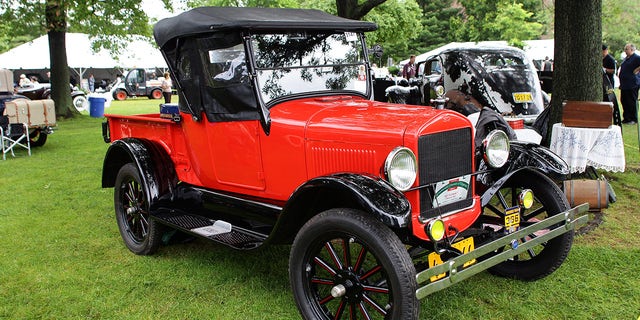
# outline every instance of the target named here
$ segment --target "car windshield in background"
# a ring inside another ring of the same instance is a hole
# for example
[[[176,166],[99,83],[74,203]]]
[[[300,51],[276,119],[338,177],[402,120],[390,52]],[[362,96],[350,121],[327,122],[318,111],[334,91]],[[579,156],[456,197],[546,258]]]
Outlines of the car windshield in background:
[[[252,46],[255,58],[256,70],[262,98],[265,103],[288,95],[312,92],[316,94],[321,92],[350,91],[366,94],[367,89],[364,64],[363,46],[357,34],[351,33],[326,34],[310,33],[293,33],[291,34],[256,34],[252,36]]]
[[[512,67],[525,67],[526,65],[521,57],[516,56],[512,55],[500,54],[486,54],[481,56],[482,62],[485,68],[489,69],[496,69]]]

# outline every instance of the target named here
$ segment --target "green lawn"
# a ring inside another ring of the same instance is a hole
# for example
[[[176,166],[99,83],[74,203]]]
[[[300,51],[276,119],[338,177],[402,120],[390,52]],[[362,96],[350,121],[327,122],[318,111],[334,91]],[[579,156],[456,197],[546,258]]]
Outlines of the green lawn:
[[[101,119],[91,118],[86,114],[71,120],[60,121],[56,131],[43,147],[34,149],[31,157],[20,151],[18,157],[0,161],[0,186],[2,194],[0,209],[0,319],[299,319],[289,287],[287,269],[288,247],[271,247],[263,250],[242,252],[201,240],[164,247],[154,256],[144,257],[131,254],[122,243],[113,214],[113,190],[101,188],[102,161],[108,146],[101,138]],[[640,157],[635,126],[624,126],[627,169],[625,173],[608,174],[618,195],[618,202],[606,210],[603,224],[593,231],[577,238],[569,258],[559,270],[545,279],[533,282],[522,282],[493,277],[486,272],[423,300],[421,318],[455,319],[637,319],[640,315],[640,210],[637,205],[640,195]],[[106,113],[142,113],[157,112],[159,101],[142,98],[120,102],[114,101]]]

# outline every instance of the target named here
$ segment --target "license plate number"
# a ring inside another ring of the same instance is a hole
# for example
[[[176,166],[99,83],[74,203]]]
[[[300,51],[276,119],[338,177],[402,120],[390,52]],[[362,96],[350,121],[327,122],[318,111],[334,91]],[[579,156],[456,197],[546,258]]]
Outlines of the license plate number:
[[[533,102],[532,95],[530,92],[518,92],[512,94],[515,102],[518,103],[526,103]]]
[[[464,254],[474,250],[474,241],[472,236],[468,238],[464,239],[453,244],[452,243],[452,247],[458,249]],[[428,262],[430,268],[437,265],[442,264],[443,262],[439,254],[433,252],[428,255]],[[432,282],[440,279],[446,276],[446,272],[438,275],[430,277],[430,279]],[[477,261],[474,259],[464,264],[463,268],[473,264]]]
[[[506,231],[506,233],[511,233],[517,231],[518,228],[521,220],[520,219],[520,208],[518,207],[512,207],[514,208],[510,208],[505,211],[504,223]]]

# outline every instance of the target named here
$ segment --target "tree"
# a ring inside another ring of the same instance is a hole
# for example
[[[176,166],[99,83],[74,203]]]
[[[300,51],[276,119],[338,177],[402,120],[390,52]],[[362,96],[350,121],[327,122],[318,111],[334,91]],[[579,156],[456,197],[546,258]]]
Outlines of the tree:
[[[414,0],[389,0],[384,3],[371,10],[363,19],[378,24],[379,30],[367,34],[367,41],[370,45],[376,43],[383,44],[385,52],[382,59],[390,57],[397,61],[408,58],[410,54],[419,54],[416,50],[417,38],[422,27],[420,21],[421,13],[420,8]]]
[[[68,118],[78,111],[73,110],[71,98],[69,94],[69,86],[68,82],[69,76],[69,71],[66,53],[66,11],[59,1],[53,0],[48,0],[46,6],[45,13],[47,24],[46,26],[49,43],[49,49],[51,65],[51,97],[54,101],[56,106],[56,115]]]
[[[541,9],[541,3],[533,1],[514,1],[502,0],[498,1],[486,0],[460,0],[459,3],[464,8],[461,15],[451,20],[455,32],[454,37],[459,41],[507,40],[509,44],[522,47],[522,40],[536,39],[542,34],[543,28],[542,24],[538,21],[539,17],[532,12]]]
[[[121,48],[123,43],[135,35],[150,37],[150,29],[148,17],[140,7],[139,1],[127,0],[96,1],[68,0],[26,1],[22,0],[3,0],[0,4],[0,16],[4,17],[11,16],[10,20],[3,20],[3,23],[9,25],[11,31],[24,32],[25,28],[24,24],[30,26],[29,32],[24,34],[39,36],[46,33],[48,37],[50,46],[52,97],[55,102],[57,115],[61,117],[71,117],[77,113],[71,103],[71,98],[69,94],[69,70],[66,55],[66,46],[65,39],[67,30],[78,32],[84,32],[95,37],[97,46],[110,49],[114,52]],[[165,7],[170,8],[169,0],[163,0]],[[3,34],[0,28],[0,39]]]
[[[453,0],[436,1],[424,0],[419,0],[418,3],[422,11],[423,15],[421,19],[422,28],[419,29],[418,36],[413,46],[409,46],[416,52],[425,52],[457,40],[452,35],[456,33],[454,26],[451,22],[452,19],[455,19],[462,14],[462,7],[453,6]]]
[[[358,0],[336,0],[337,15],[341,17],[357,20],[360,20],[366,16],[371,10],[380,5],[386,2],[388,0],[367,0],[362,2]]]
[[[548,126],[549,128],[555,123],[561,122],[562,104],[564,100],[591,101],[602,101],[602,58],[601,54],[602,26],[601,22],[602,8],[602,1],[556,0],[555,5],[555,22],[554,71],[553,92]],[[551,133],[549,129],[547,134],[542,143],[548,146]]]
[[[602,0],[602,31],[603,42],[609,45],[609,50],[616,58],[620,59],[620,55],[623,51],[624,45],[628,43],[640,44],[640,17],[640,4],[635,0]]]

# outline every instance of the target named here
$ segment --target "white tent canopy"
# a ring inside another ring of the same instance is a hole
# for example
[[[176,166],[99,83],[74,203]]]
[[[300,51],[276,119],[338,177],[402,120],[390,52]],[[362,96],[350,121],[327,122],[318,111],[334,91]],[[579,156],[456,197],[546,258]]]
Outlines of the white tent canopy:
[[[72,68],[81,70],[91,68],[168,68],[159,50],[148,42],[141,40],[131,41],[118,57],[112,57],[108,51],[103,49],[95,53],[91,47],[91,41],[88,35],[79,33],[66,33],[66,44],[68,65]],[[14,48],[0,55],[0,67],[10,69],[50,69],[49,45],[47,36],[45,35]]]

